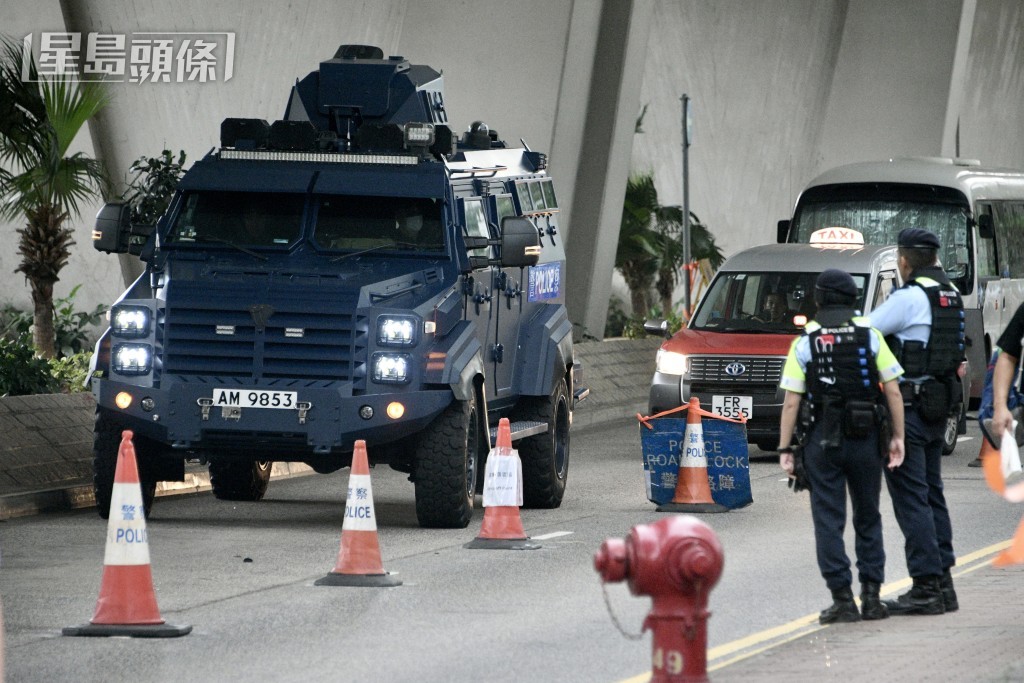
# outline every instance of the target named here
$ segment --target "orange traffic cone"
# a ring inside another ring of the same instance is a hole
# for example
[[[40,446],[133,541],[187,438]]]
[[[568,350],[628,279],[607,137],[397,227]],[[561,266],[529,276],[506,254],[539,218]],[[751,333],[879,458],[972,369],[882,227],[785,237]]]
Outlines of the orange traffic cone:
[[[978,457],[981,461],[986,482],[991,490],[999,495],[1003,495],[1005,491],[1005,478],[1002,470],[1001,455],[999,449],[992,445],[989,440],[983,435],[981,441],[981,448]]]
[[[1024,520],[1022,520],[1016,531],[1009,548],[993,559],[993,566],[998,567],[1003,567],[1015,564],[1020,564],[1024,563]]]
[[[699,399],[695,397],[690,399],[687,409],[687,421],[680,456],[680,464],[674,496],[672,502],[657,506],[656,510],[660,512],[704,512],[709,513],[726,512],[730,509],[714,502],[711,493],[708,477]]]
[[[136,458],[130,430],[125,430],[119,449],[112,492],[103,570],[100,593],[93,618],[89,623],[62,629],[63,636],[80,636],[178,637],[188,634],[192,629],[191,625],[178,626],[165,623],[158,610],[152,579],[146,526]]]
[[[346,500],[345,516],[342,531],[340,548],[335,568],[330,573],[313,583],[317,585],[344,586],[389,587],[401,585],[402,581],[384,571],[379,544],[365,441],[357,440],[355,444]]]
[[[483,495],[484,517],[480,533],[476,539],[463,546],[469,549],[504,549],[525,550],[540,549],[540,545],[529,540],[524,531],[518,509],[522,502],[522,492],[521,463],[517,452],[512,448],[510,422],[507,418],[500,418],[495,446],[489,453],[485,470],[485,481]],[[517,476],[508,476],[518,469]],[[514,499],[517,504],[509,504]]]

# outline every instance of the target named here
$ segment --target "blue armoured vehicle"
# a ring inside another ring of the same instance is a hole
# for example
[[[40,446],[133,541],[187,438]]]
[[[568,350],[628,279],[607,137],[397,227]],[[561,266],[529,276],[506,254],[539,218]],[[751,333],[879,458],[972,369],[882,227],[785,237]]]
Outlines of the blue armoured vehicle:
[[[107,517],[120,433],[132,428],[146,507],[151,505],[157,482],[183,479],[186,462],[208,463],[214,495],[227,500],[260,500],[267,487],[272,461],[303,462],[322,474],[350,465],[355,440],[366,440],[370,459],[407,473],[414,484],[418,520],[423,527],[466,527],[499,417],[509,417],[523,464],[525,505],[551,508],[560,505],[567,481],[572,410],[585,395],[564,302],[565,253],[556,196],[542,153],[507,146],[480,121],[460,138],[449,128],[440,73],[366,46],[342,46],[337,54],[294,85],[283,120],[227,119],[221,125],[221,146],[193,165],[155,229],[130,224],[128,206],[110,203],[99,213],[93,246],[104,252],[139,254],[146,270],[111,308],[110,326],[96,346],[92,379],[97,404],[94,457],[96,498],[100,515]]]

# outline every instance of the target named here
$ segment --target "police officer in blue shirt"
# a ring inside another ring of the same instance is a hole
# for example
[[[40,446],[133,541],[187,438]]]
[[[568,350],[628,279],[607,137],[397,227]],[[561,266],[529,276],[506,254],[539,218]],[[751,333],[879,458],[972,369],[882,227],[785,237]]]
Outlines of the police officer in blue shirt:
[[[938,614],[959,609],[950,569],[956,562],[952,546],[952,530],[941,478],[941,455],[943,434],[948,418],[961,409],[961,387],[957,373],[965,348],[963,306],[961,297],[936,260],[940,244],[936,235],[924,229],[906,228],[898,235],[898,266],[905,284],[869,315],[871,324],[885,335],[905,371],[900,384],[905,406],[906,457],[900,469],[885,473],[897,520],[904,535],[907,566],[914,583],[910,591],[887,603],[891,615]]]
[[[806,405],[804,468],[809,485],[818,565],[834,602],[818,616],[822,624],[887,618],[888,613],[878,594],[884,577],[885,559],[879,501],[881,486],[882,447],[888,452],[888,467],[899,467],[903,457],[903,406],[896,380],[903,371],[879,333],[854,308],[858,290],[851,276],[841,270],[829,269],[820,274],[815,285],[816,319],[806,326],[806,333],[792,342],[779,386],[786,391],[780,423],[780,466],[794,476],[793,434],[801,404]],[[844,542],[847,489],[851,500],[858,574],[861,585],[861,611],[857,609],[851,588],[852,574]],[[887,424],[882,406],[887,403],[891,417],[891,439],[880,438],[880,429]]]

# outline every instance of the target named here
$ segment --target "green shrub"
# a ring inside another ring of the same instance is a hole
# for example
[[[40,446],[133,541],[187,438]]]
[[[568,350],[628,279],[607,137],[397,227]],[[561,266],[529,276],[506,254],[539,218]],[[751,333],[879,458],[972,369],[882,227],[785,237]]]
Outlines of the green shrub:
[[[63,393],[77,393],[90,390],[85,381],[89,371],[92,353],[87,350],[73,355],[49,360],[50,373],[59,386],[59,390]]]
[[[12,396],[43,393],[51,393],[58,388],[58,382],[50,372],[50,366],[46,360],[35,356],[33,347],[5,339],[0,339],[0,396]]]
[[[95,328],[101,321],[107,310],[105,306],[99,305],[91,312],[75,310],[74,300],[81,286],[77,284],[66,297],[54,299],[54,314],[55,346],[58,357],[73,356],[92,349],[95,339]],[[27,346],[32,346],[31,327],[33,323],[33,312],[20,310],[7,303],[0,311],[0,337]]]

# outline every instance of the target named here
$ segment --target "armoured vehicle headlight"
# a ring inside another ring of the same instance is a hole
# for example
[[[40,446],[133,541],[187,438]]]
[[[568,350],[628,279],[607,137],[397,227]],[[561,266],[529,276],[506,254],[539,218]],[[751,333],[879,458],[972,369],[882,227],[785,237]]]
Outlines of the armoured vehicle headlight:
[[[659,349],[656,358],[656,369],[659,373],[675,375],[681,375],[685,374],[687,367],[687,356],[679,353]]]
[[[124,375],[140,375],[148,373],[151,369],[152,349],[150,345],[144,344],[120,344],[115,346],[113,350],[114,368],[115,372]]]
[[[404,133],[406,145],[411,146],[429,146],[433,144],[435,140],[435,128],[433,124],[427,123],[407,123],[405,127]]]
[[[372,368],[372,378],[375,383],[405,383],[409,381],[409,356],[405,354],[374,354]]]
[[[139,337],[146,336],[149,331],[150,313],[147,308],[135,306],[119,306],[114,309],[111,316],[111,326],[113,334],[123,337]]]
[[[398,346],[406,347],[415,345],[417,337],[418,320],[408,317],[382,317],[378,318],[377,331],[377,340],[379,345]]]

